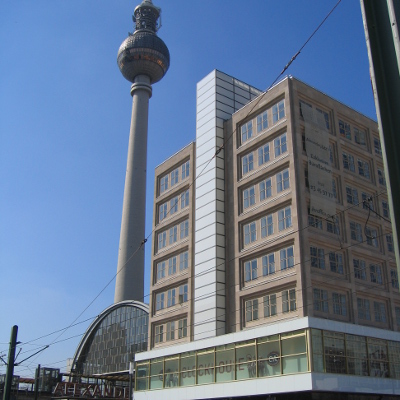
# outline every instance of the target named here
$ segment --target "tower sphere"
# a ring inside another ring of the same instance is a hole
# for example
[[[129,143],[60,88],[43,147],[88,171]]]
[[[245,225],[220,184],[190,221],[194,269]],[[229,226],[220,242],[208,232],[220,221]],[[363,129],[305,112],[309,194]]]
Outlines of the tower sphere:
[[[133,83],[136,76],[141,75],[149,76],[151,85],[152,84],[161,80],[169,68],[170,58],[169,51],[166,45],[156,34],[157,26],[157,21],[160,15],[160,9],[154,6],[150,0],[144,0],[140,5],[135,8],[133,19],[136,24],[135,32],[123,41],[118,52],[117,61],[120,71],[127,80]]]

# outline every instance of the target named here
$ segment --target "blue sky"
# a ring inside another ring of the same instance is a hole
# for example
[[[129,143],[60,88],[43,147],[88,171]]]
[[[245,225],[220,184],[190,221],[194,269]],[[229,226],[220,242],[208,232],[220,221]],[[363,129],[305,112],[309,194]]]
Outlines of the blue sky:
[[[32,377],[37,364],[65,370],[66,358],[72,357],[82,335],[93,318],[113,302],[115,280],[107,286],[116,271],[131,108],[130,84],[119,72],[116,61],[119,45],[133,29],[131,16],[139,0],[34,0],[2,0],[0,7],[0,284],[0,356],[7,354],[11,327],[18,324],[22,350],[17,360],[23,360],[44,345],[56,342],[45,351],[16,368],[15,374]],[[261,89],[267,88],[335,4],[338,0],[201,0],[158,0],[154,3],[162,9],[162,27],[158,33],[170,49],[171,67],[163,80],[153,86],[149,117],[146,235],[150,234],[153,209],[154,169],[162,161],[195,139],[196,83],[215,68]],[[338,7],[289,68],[288,73],[376,120],[359,0],[342,0]],[[151,244],[149,240],[146,250],[145,294],[149,293],[149,272]],[[69,326],[105,287],[103,291],[77,321],[87,320],[62,333],[50,334]],[[0,364],[0,375],[6,368]]]

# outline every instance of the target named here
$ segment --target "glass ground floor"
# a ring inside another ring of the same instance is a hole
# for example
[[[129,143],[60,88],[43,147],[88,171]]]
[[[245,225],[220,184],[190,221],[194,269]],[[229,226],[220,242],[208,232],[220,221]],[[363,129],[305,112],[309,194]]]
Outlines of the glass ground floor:
[[[330,374],[337,374],[384,379],[400,379],[400,341],[383,339],[321,329],[308,328],[288,332],[259,337],[249,340],[241,341],[139,361],[136,364],[135,392],[177,388],[226,382],[254,380],[261,378],[304,374],[312,372]],[[296,395],[296,400],[309,399],[334,399],[339,398],[347,400],[370,399],[364,395],[347,394],[343,393],[333,394],[309,392]],[[280,400],[293,398],[293,393],[276,395],[266,398]]]

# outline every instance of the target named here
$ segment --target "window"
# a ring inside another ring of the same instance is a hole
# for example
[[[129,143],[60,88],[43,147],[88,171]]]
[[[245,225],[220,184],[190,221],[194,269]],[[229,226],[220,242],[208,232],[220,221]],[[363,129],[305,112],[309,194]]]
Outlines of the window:
[[[383,284],[382,273],[382,269],[381,265],[374,264],[370,264],[370,281],[381,285]]]
[[[155,343],[162,343],[163,341],[163,325],[159,325],[155,327]]]
[[[340,235],[340,229],[339,220],[338,216],[332,216],[331,218],[326,220],[327,226],[327,232],[332,233],[336,233],[334,234]]]
[[[360,224],[355,222],[350,221],[351,239],[356,241],[361,242],[363,241],[362,228]]]
[[[189,205],[189,190],[186,190],[185,192],[181,194],[181,209],[183,209]]]
[[[289,206],[282,210],[279,210],[278,213],[278,227],[279,231],[281,231],[290,227],[291,227],[292,223],[291,218],[291,207]]]
[[[175,338],[175,321],[170,321],[172,322],[168,322],[167,325],[166,339],[167,341],[174,340]]]
[[[166,265],[165,261],[163,261],[157,264],[157,281],[165,277],[165,271]]]
[[[188,284],[184,284],[179,287],[179,303],[181,304],[188,301]]]
[[[257,134],[268,127],[268,118],[267,111],[265,111],[265,112],[257,116]]]
[[[168,175],[166,175],[160,179],[160,194],[167,190],[168,188]]]
[[[178,168],[174,170],[171,173],[171,187],[178,183],[179,179],[179,170]]]
[[[171,215],[177,212],[178,210],[178,195],[170,200],[170,213]]]
[[[400,307],[395,307],[395,313],[396,323],[399,329],[400,325]]]
[[[382,212],[384,217],[389,218],[390,218],[389,206],[387,201],[382,201]]]
[[[310,213],[310,209],[307,211],[309,211],[308,220],[309,226],[319,229],[323,229],[322,219],[318,217],[311,214]]]
[[[370,194],[362,192],[362,201],[363,209],[369,210],[369,209],[373,211],[374,209],[372,198],[372,197]]]
[[[320,113],[324,118],[326,127],[329,132],[330,129],[330,120],[329,113],[320,109],[316,108],[316,111]]]
[[[177,240],[177,226],[173,226],[175,227],[170,228],[169,233],[169,243],[170,245],[176,242]]]
[[[359,159],[357,160],[358,166],[358,171],[359,175],[364,177],[370,179],[370,172],[369,163],[366,161]]]
[[[269,317],[273,316],[277,314],[276,298],[276,294],[272,294],[264,296],[263,300],[264,304],[264,317]]]
[[[365,229],[366,241],[368,245],[378,248],[379,246],[377,235],[377,230],[366,226]]]
[[[365,146],[366,144],[366,132],[355,127],[353,128],[354,132],[355,142],[360,145]]]
[[[314,290],[313,288],[313,298],[314,310],[316,311],[329,312],[328,301],[328,293],[326,290],[320,289],[315,288]]]
[[[160,293],[156,295],[156,311],[158,311],[164,309],[164,299],[165,295],[164,293]]]
[[[341,120],[339,120],[339,132],[341,136],[349,140],[351,140],[351,135],[350,124],[347,123]]]
[[[175,294],[176,290],[175,288],[173,289],[168,290],[167,294],[168,296],[167,303],[167,307],[170,307],[175,305]]]
[[[333,313],[337,315],[346,316],[347,314],[346,295],[336,293],[332,293],[332,295]]]
[[[287,142],[286,133],[283,134],[274,140],[275,158],[287,151]]]
[[[310,246],[310,250],[311,266],[320,269],[325,269],[325,258],[324,249],[318,248],[314,246]]]
[[[258,299],[252,299],[254,300],[249,300],[245,302],[245,314],[246,322],[250,322],[256,320],[258,320]]]
[[[332,143],[330,143],[329,146],[329,153],[330,161],[331,165],[336,167],[336,154],[335,145]]]
[[[389,252],[394,252],[394,248],[393,237],[391,234],[387,234],[386,236],[387,248]]]
[[[185,221],[183,221],[180,225],[180,239],[183,239],[187,237],[189,233],[189,221],[187,220]]]
[[[182,180],[188,177],[189,177],[190,169],[190,161],[186,161],[182,166],[181,169],[182,175],[181,173],[182,179]]]
[[[273,123],[275,123],[285,117],[285,113],[284,100],[281,101],[273,106],[272,109],[273,119]]]
[[[380,140],[378,138],[374,137],[373,142],[374,140],[374,146],[375,154],[381,156],[382,156],[382,152]]]
[[[188,253],[187,251],[185,252],[180,254],[180,271],[184,270],[188,268]]]
[[[245,209],[255,204],[255,189],[253,185],[252,187],[248,188],[243,191],[243,208]]]
[[[294,255],[293,246],[291,246],[280,250],[280,262],[281,270],[286,270],[286,269],[294,267]]]
[[[158,251],[166,246],[166,233],[165,231],[158,234]]]
[[[358,191],[357,189],[346,186],[346,193],[347,203],[350,204],[356,205],[359,203],[358,198]]]
[[[258,149],[258,165],[260,166],[270,161],[270,153],[269,144],[266,144]]]
[[[386,322],[386,311],[385,304],[383,303],[378,302],[374,302],[374,311],[375,321],[378,322]]]
[[[185,318],[178,321],[178,338],[180,339],[184,337],[187,337],[187,318]]]
[[[274,253],[272,253],[262,257],[263,276],[265,276],[270,275],[275,273],[275,258]]]
[[[391,284],[393,288],[398,289],[399,289],[399,285],[398,274],[396,269],[391,269]]]
[[[261,218],[261,237],[264,238],[268,236],[273,234],[273,218],[272,214],[268,215],[268,216]]]
[[[159,219],[160,223],[165,217],[166,219],[168,212],[168,204],[166,203],[164,203],[160,205],[159,210]]]
[[[276,176],[277,182],[277,192],[279,193],[289,188],[289,173],[288,169],[278,173]]]
[[[168,274],[171,275],[175,274],[176,272],[177,257],[175,256],[173,257],[171,257],[168,261],[169,263]]]
[[[384,172],[383,170],[378,168],[377,170],[378,174],[378,180],[380,185],[382,185],[386,187],[386,181],[385,177]]]
[[[363,280],[366,280],[366,268],[365,261],[358,259],[353,259],[354,274],[355,278]]]
[[[307,107],[312,108],[312,105],[302,100],[299,101],[300,116],[304,118],[303,111],[303,107],[306,111],[307,109]]]
[[[241,126],[241,138],[243,144],[245,142],[252,137],[252,121],[250,121]]]
[[[252,280],[257,279],[257,259],[256,259],[249,261],[245,262],[244,266],[245,268],[245,282],[251,281]]]
[[[251,223],[244,226],[244,244],[247,245],[255,241],[256,239],[256,223],[254,222]]]
[[[336,180],[334,177],[332,180],[332,192],[335,199],[338,200],[337,191],[337,185]]]
[[[269,178],[265,180],[261,182],[260,182],[259,186],[260,190],[260,201],[261,201],[267,198],[271,197],[272,193],[271,178]]]
[[[370,309],[370,304],[369,300],[360,298],[357,298],[358,318],[360,319],[367,320],[371,320]]]
[[[355,171],[354,157],[351,155],[344,152],[342,154],[343,164],[343,168],[348,170],[352,172],[356,172]]]
[[[291,311],[295,311],[296,309],[296,294],[295,289],[289,289],[291,290],[286,290],[282,292],[282,312],[285,313]]]
[[[342,254],[333,252],[330,252],[329,255],[329,260],[330,268],[331,272],[342,274],[344,273],[343,264],[343,259]]]
[[[253,154],[252,152],[242,157],[242,170],[243,176],[253,170]]]

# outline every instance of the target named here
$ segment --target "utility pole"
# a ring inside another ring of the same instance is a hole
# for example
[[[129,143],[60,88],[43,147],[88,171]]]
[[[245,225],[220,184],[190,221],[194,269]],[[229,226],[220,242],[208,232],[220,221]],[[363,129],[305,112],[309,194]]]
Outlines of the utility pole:
[[[396,258],[398,274],[400,277],[400,247],[399,243],[400,235],[400,209],[396,203],[400,197],[400,91],[400,42],[399,37],[400,5],[399,0],[360,0],[369,60],[371,78],[382,147],[382,154],[385,168],[393,236],[393,242]]]
[[[38,400],[39,381],[40,377],[40,370],[41,366],[39,363],[38,365],[35,376],[35,387],[34,396],[34,400]]]
[[[17,342],[17,338],[18,326],[14,325],[12,328],[11,333],[10,344],[8,358],[6,377],[4,392],[3,396],[3,400],[10,400],[12,383],[14,370],[15,355]]]

